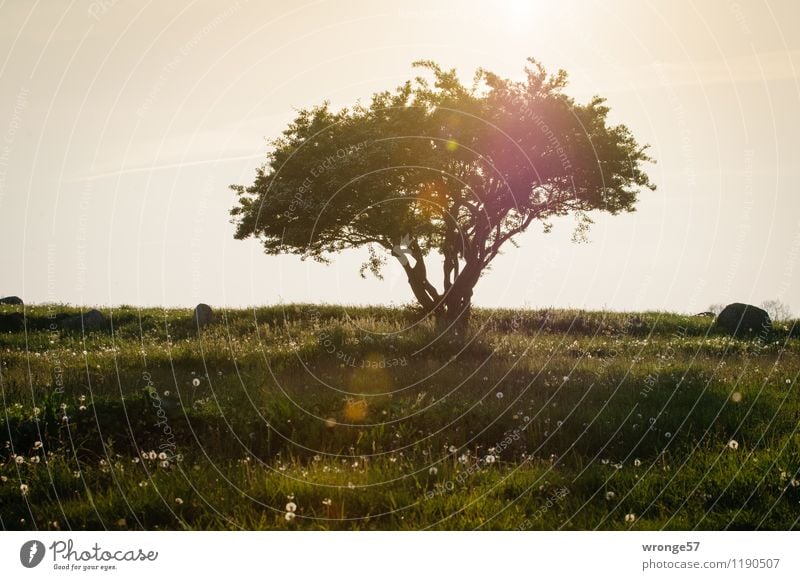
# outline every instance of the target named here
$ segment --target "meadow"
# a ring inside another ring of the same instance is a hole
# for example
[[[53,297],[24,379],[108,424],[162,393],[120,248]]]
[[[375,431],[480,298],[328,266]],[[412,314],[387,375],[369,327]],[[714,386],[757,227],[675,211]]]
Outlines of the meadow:
[[[105,529],[452,530],[797,529],[800,524],[800,324],[778,323],[770,334],[751,339],[731,338],[714,328],[713,319],[658,312],[625,313],[560,310],[475,310],[468,336],[444,335],[410,309],[292,304],[261,308],[217,311],[217,322],[200,330],[191,323],[191,310],[120,307],[104,311],[113,323],[107,331],[60,330],[53,313],[78,313],[74,306],[48,304],[26,306],[26,332],[0,333],[0,385],[3,411],[0,438],[0,529]]]

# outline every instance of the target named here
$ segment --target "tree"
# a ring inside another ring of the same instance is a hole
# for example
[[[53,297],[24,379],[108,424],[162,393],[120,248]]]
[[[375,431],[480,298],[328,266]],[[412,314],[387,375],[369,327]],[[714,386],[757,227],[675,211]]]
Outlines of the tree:
[[[389,255],[404,269],[411,290],[424,311],[449,324],[468,319],[474,287],[504,245],[537,221],[549,232],[552,218],[572,214],[578,219],[574,239],[584,239],[592,210],[615,214],[633,211],[639,190],[655,188],[641,166],[650,159],[625,125],[610,125],[604,99],[596,97],[581,105],[563,92],[567,79],[565,71],[550,76],[538,62],[529,59],[523,80],[507,80],[480,68],[469,88],[460,82],[454,70],[444,70],[429,60],[414,65],[430,72],[431,79],[419,76],[394,90],[374,94],[370,102],[333,112],[328,103],[299,111],[295,119],[272,144],[265,164],[258,169],[252,186],[233,185],[238,204],[231,210],[237,238],[259,237],[267,254],[293,253],[325,262],[343,249],[367,247],[370,255],[360,274],[370,271],[379,277]],[[437,287],[426,260],[431,253],[440,255],[441,285]]]
[[[771,299],[763,302],[761,306],[769,315],[772,321],[786,321],[792,318],[791,311],[788,305],[785,304],[778,299]]]

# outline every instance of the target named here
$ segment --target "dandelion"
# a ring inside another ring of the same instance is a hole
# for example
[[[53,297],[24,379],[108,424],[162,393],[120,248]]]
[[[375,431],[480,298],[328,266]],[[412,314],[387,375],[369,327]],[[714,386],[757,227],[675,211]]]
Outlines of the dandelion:
[[[332,505],[332,501],[330,498],[326,498],[322,500],[322,504],[326,506],[330,506]]]
[[[626,524],[627,523],[631,523],[635,522],[636,516],[634,513],[630,513],[626,514],[624,519]]]
[[[42,448],[42,442],[37,440],[34,444],[33,448],[37,450],[41,448]]]
[[[791,382],[792,382],[790,378],[786,378],[788,379],[785,379],[785,383],[787,384],[791,384]]]
[[[157,454],[156,452],[151,450],[148,455],[149,459],[152,460],[156,460],[157,458]]]
[[[171,393],[170,392],[169,390],[165,391],[164,390],[164,395],[165,397],[169,397]]]
[[[177,505],[181,505],[185,502],[184,501],[182,498],[178,497],[176,497],[175,500],[174,500]]]
[[[199,378],[194,378],[192,381],[192,385],[195,387],[199,387],[200,386],[200,382]]]
[[[8,480],[7,476],[0,476],[0,482],[5,483],[8,481]]]
[[[117,520],[116,525],[119,527],[125,527],[127,526],[127,522],[125,518],[121,518]]]
[[[496,394],[496,398],[498,399],[502,399],[503,397],[504,396],[502,392],[497,392]]]
[[[458,459],[459,463],[464,464],[466,464],[468,461],[468,457],[466,454],[462,454]]]
[[[637,458],[637,459],[634,460],[634,466],[636,467],[640,467],[641,465],[641,460]]]
[[[16,456],[15,458],[15,462],[19,465],[24,463],[25,460],[23,456]]]
[[[672,434],[670,432],[666,432],[665,435],[665,436],[667,439],[671,438]]]
[[[321,456],[319,455],[314,455],[313,460],[314,462],[318,462],[321,461]]]
[[[38,456],[32,456],[30,459],[31,463],[36,464],[38,464],[40,461],[40,457]]]
[[[492,464],[496,461],[496,457],[495,456],[490,454],[485,457],[485,462],[488,464]]]
[[[287,512],[295,512],[297,508],[297,505],[293,502],[291,501],[286,504],[285,508]]]
[[[80,405],[79,407],[79,411],[84,411],[88,408],[84,405]]]
[[[161,461],[160,464],[162,468],[168,468],[170,465],[169,461],[168,461],[164,460],[166,461]]]
[[[743,397],[741,393],[739,392],[734,392],[731,396],[731,398],[732,402],[737,403],[741,402]]]
[[[27,495],[29,491],[29,487],[28,485],[23,483],[23,484],[20,485],[20,492],[21,492],[23,496]]]
[[[616,496],[615,492],[611,491],[607,491],[605,495],[606,500],[614,500]]]
[[[430,467],[429,472],[430,475],[436,475],[438,472],[438,468],[434,466],[432,467]]]
[[[34,415],[37,416],[41,413],[41,409],[37,407],[34,407],[33,410]]]
[[[284,516],[285,520],[288,522],[290,522],[294,520],[296,516],[297,515],[293,512],[286,512]]]
[[[729,448],[733,450],[737,450],[739,446],[739,444],[736,440],[732,439],[727,443],[728,448]]]
[[[164,452],[162,452],[158,454],[158,459],[163,461],[167,459],[167,454]]]
[[[453,445],[452,444],[449,448],[449,452],[452,454],[457,452],[457,447]]]

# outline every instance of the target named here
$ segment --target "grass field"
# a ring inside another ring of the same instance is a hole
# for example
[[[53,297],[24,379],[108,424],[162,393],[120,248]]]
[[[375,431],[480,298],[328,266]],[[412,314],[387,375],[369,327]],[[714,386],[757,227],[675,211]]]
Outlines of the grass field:
[[[52,314],[79,311],[63,305],[26,306],[27,332],[0,334],[0,383],[3,409],[0,460],[0,523],[3,529],[229,529],[797,529],[800,525],[800,389],[800,335],[791,324],[777,324],[770,336],[747,340],[722,336],[709,319],[654,312],[634,314],[556,310],[544,311],[477,310],[469,337],[451,341],[404,309],[292,305],[218,312],[218,322],[198,332],[190,322],[191,311],[120,307],[109,312],[114,331],[51,330]]]

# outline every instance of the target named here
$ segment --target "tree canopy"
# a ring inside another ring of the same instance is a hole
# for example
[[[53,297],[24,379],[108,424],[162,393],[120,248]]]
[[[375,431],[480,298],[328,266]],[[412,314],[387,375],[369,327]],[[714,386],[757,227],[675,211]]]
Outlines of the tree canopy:
[[[626,126],[609,124],[606,101],[598,96],[581,105],[563,92],[568,78],[564,70],[550,76],[537,61],[530,59],[522,80],[509,80],[480,68],[469,87],[460,81],[455,70],[445,70],[429,60],[414,64],[429,74],[412,79],[397,88],[374,94],[370,102],[333,112],[328,102],[298,112],[294,121],[271,144],[265,164],[257,170],[254,184],[231,186],[238,196],[232,213],[237,238],[257,237],[268,254],[290,253],[325,261],[341,250],[366,246],[370,256],[363,268],[379,276],[386,259],[394,257],[404,269],[415,297],[424,310],[451,320],[468,315],[473,288],[502,247],[537,220],[549,231],[552,217],[574,214],[577,219],[576,238],[584,237],[594,210],[614,214],[633,211],[640,191],[654,188],[642,166],[651,160]],[[440,254],[441,275],[433,278],[425,261],[432,252]]]

